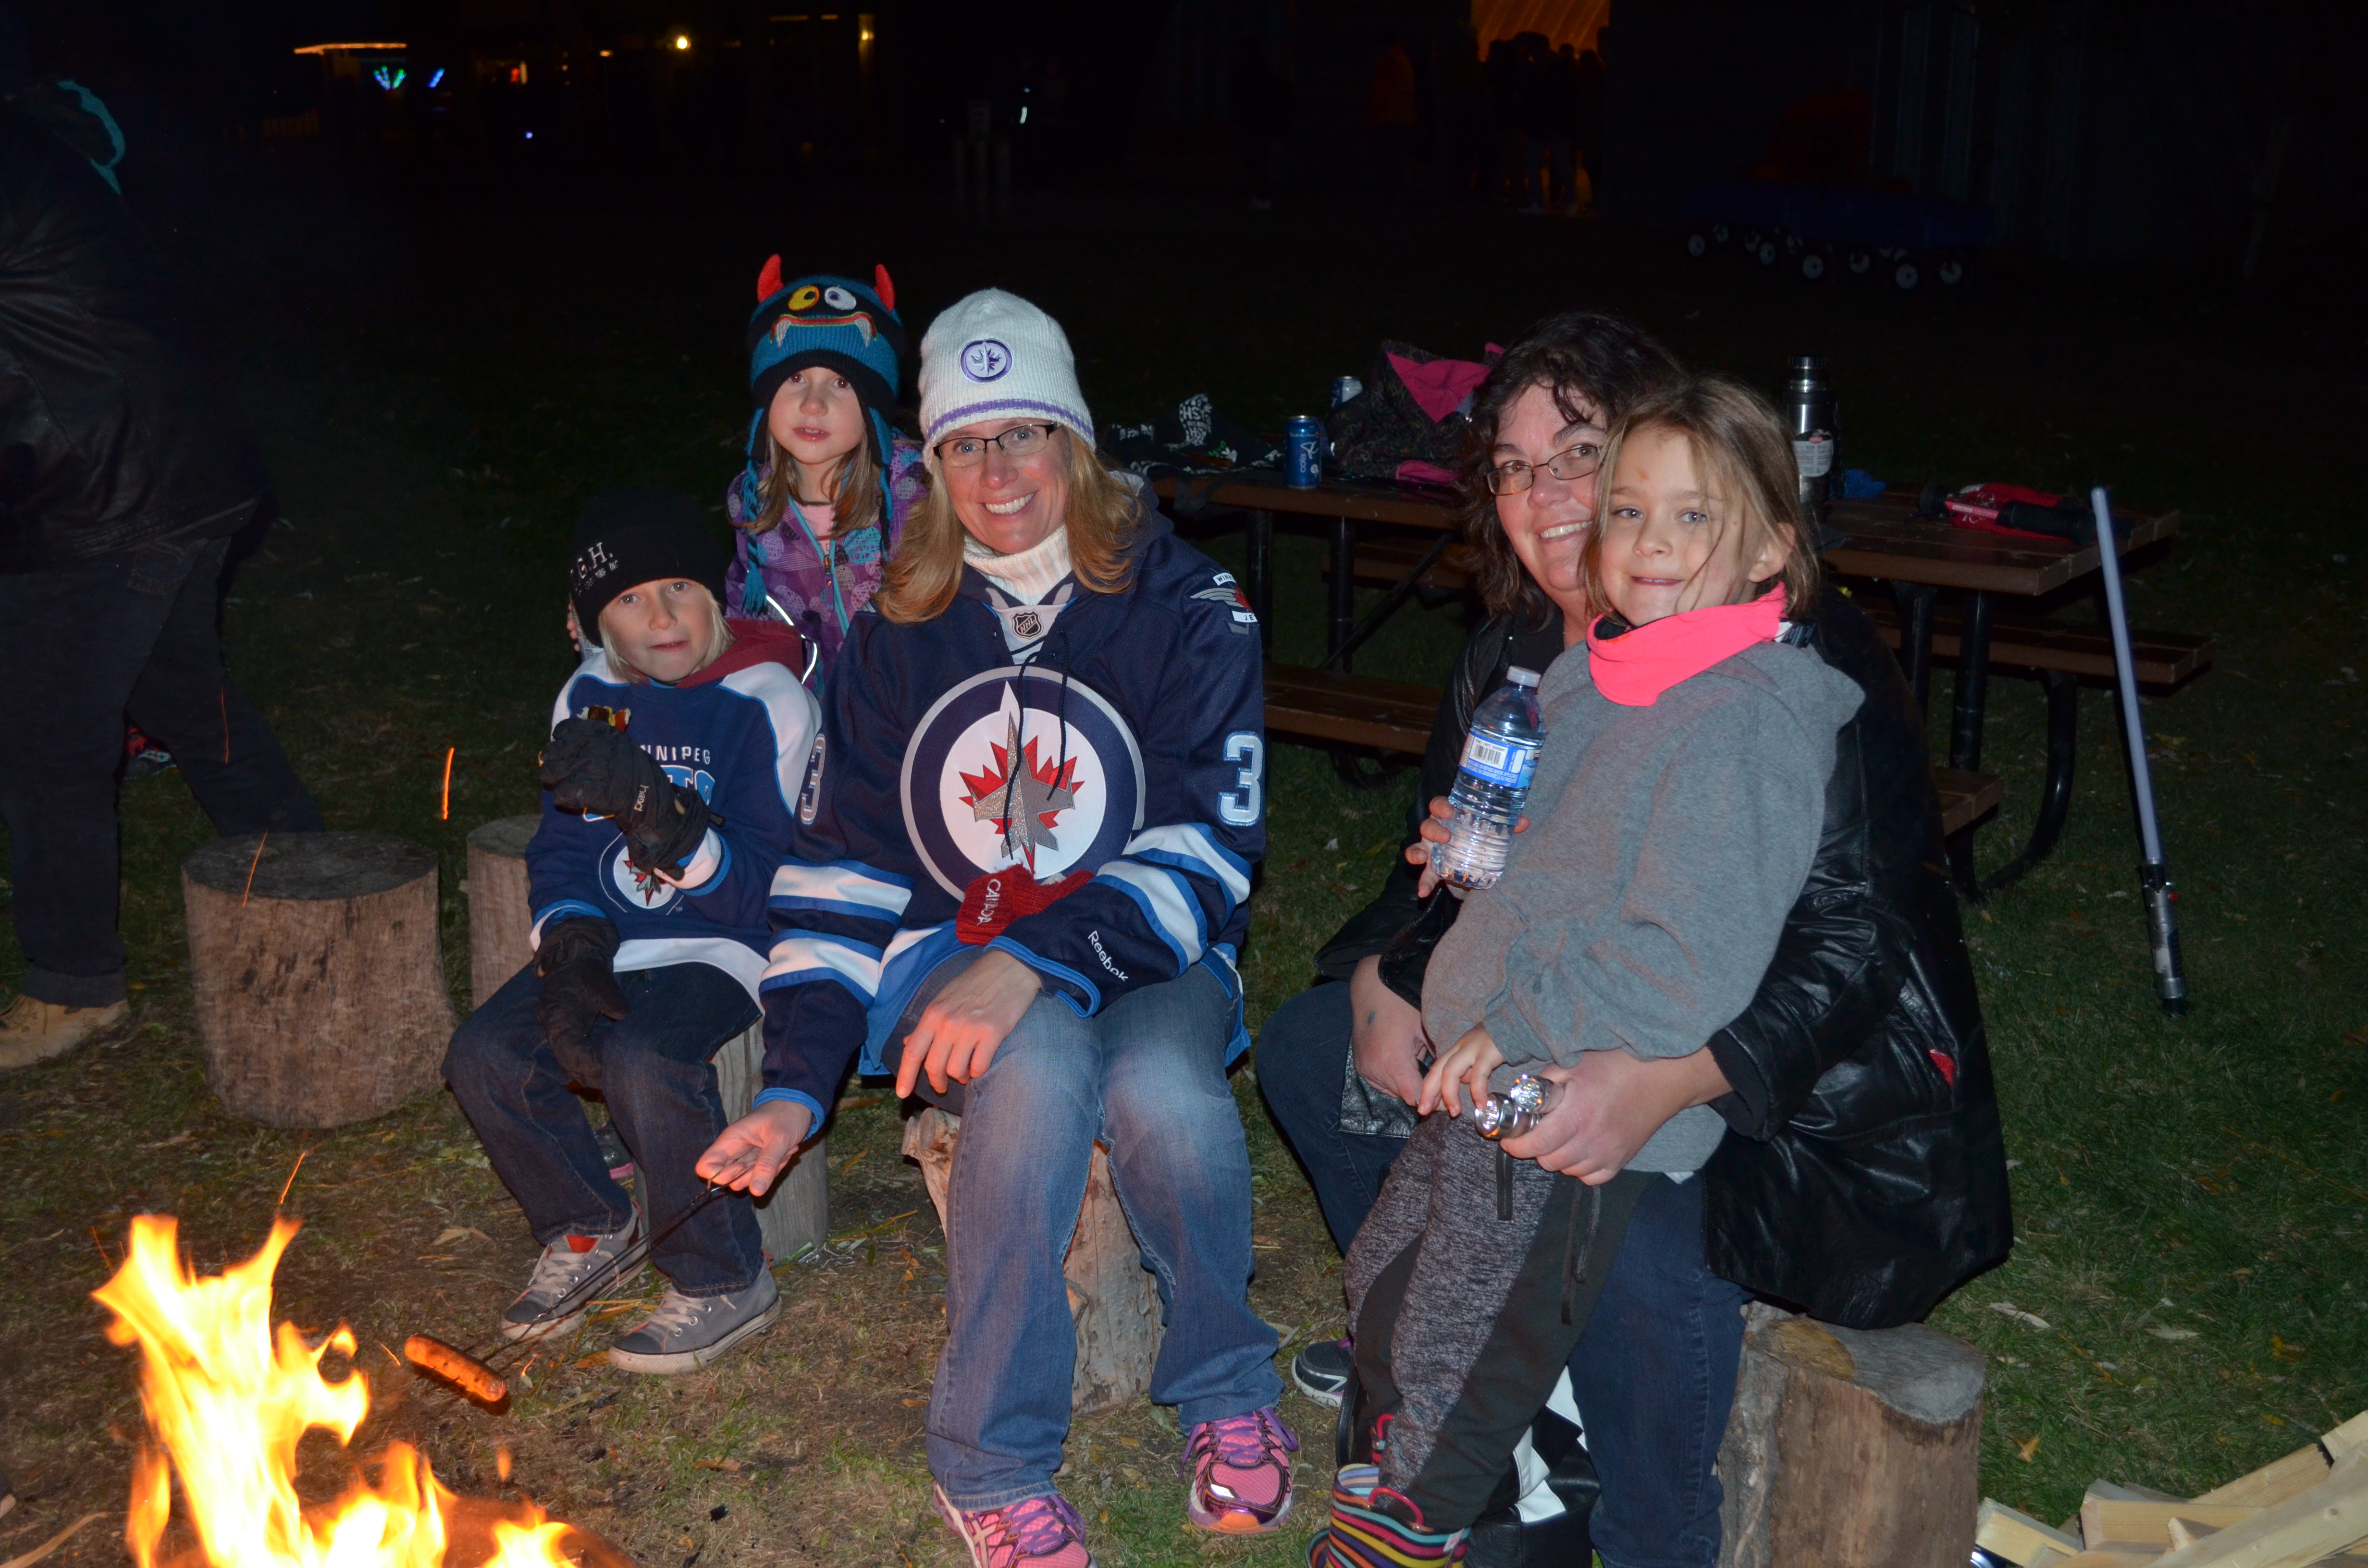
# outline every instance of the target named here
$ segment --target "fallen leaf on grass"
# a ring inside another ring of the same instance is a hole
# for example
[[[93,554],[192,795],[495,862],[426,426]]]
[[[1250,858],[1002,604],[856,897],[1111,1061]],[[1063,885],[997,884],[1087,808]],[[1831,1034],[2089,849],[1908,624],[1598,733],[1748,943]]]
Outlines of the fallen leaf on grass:
[[[1991,1310],[2028,1327],[2039,1330],[2049,1330],[2052,1326],[2044,1318],[2019,1307],[2010,1301],[2001,1301],[1991,1304]]]
[[[2042,1443],[2042,1437],[2036,1435],[2025,1441],[2018,1444],[2018,1456],[2021,1462],[2032,1463]]]
[[[2157,1324],[2147,1325],[2145,1332],[2159,1340],[2174,1343],[2188,1341],[2199,1337],[2198,1331]]]
[[[2342,1037],[2346,1042],[2357,1046],[2368,1047],[2368,1028],[2344,1031]]]
[[[2272,1334],[2271,1345],[2272,1355],[2288,1362],[2297,1362],[2306,1356],[2306,1346],[2284,1341],[2280,1335]]]
[[[473,1227],[450,1226],[444,1229],[431,1244],[440,1246],[461,1240],[472,1238],[477,1241],[490,1243],[490,1238],[482,1231]]]

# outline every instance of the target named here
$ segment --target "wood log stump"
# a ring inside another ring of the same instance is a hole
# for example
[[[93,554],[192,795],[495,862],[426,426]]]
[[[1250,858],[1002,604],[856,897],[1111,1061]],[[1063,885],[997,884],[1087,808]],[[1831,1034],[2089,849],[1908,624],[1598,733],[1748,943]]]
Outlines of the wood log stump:
[[[541,821],[537,813],[492,820],[468,834],[468,898],[472,1007],[480,1006],[532,959],[531,910],[524,850]]]
[[[194,1008],[211,1088],[231,1113],[267,1125],[325,1129],[368,1119],[441,1084],[440,1063],[455,1025],[439,943],[438,858],[432,850],[393,836],[359,832],[244,836],[208,844],[184,861],[183,881]]]
[[[1736,1402],[1717,1464],[1724,1486],[1722,1568],[1962,1568],[1971,1555],[1979,1498],[1978,1459],[1984,1368],[1980,1353],[1964,1342],[1917,1324],[1872,1333],[1836,1327],[1754,1309],[1755,1325],[1747,1332]]]
[[[818,1246],[827,1239],[828,1222],[826,1138],[815,1138],[801,1148],[768,1194],[755,1203],[766,1250],[774,1261],[790,1258],[809,1245]],[[763,1028],[761,1021],[723,1046],[712,1059],[726,1119],[734,1121],[748,1113],[762,1085]]]
[[[1140,1248],[1120,1205],[1105,1149],[1096,1144],[1078,1221],[1063,1265],[1077,1341],[1072,1393],[1074,1415],[1087,1416],[1116,1409],[1147,1393],[1164,1331],[1156,1278],[1142,1266]],[[906,1124],[903,1152],[919,1165],[951,1249],[955,1244],[948,1211],[948,1195],[961,1119],[927,1107]]]

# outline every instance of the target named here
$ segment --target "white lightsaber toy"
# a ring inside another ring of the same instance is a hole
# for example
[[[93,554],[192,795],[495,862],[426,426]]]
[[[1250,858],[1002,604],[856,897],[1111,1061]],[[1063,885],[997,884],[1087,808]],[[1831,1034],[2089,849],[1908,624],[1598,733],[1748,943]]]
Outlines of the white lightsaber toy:
[[[2188,996],[2176,921],[2176,892],[2164,865],[2148,755],[2141,714],[2115,537],[2105,487],[2092,488],[2091,498],[2123,717],[2132,772],[2143,857],[2139,870],[2157,995],[2171,1017],[2184,1016]]]

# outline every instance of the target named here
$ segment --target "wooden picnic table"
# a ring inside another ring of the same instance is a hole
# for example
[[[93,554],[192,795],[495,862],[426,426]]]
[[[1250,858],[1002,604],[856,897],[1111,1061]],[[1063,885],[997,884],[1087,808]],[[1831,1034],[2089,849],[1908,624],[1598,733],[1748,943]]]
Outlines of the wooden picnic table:
[[[1941,589],[1964,592],[1968,601],[1957,632],[1958,675],[1953,696],[1948,767],[1967,775],[1979,774],[1987,704],[1992,622],[1998,597],[2038,599],[2099,571],[2097,544],[1995,534],[1916,516],[1916,503],[1903,493],[1871,499],[1836,503],[1828,521],[1842,541],[1821,553],[1827,567],[1839,575],[1888,581],[1901,597],[1901,657],[1919,709],[1928,704],[1935,599]],[[1166,499],[1182,495],[1187,513],[1212,506],[1247,512],[1249,535],[1245,590],[1270,648],[1272,596],[1271,539],[1277,514],[1328,519],[1332,525],[1326,655],[1318,669],[1347,672],[1355,651],[1413,595],[1418,579],[1454,540],[1461,527],[1460,498],[1453,491],[1431,487],[1328,481],[1305,490],[1255,478],[1216,476],[1156,481],[1155,490]],[[2039,817],[2027,848],[1991,885],[2021,875],[2051,849],[2069,803],[2077,693],[2068,679],[2050,684],[2048,771]],[[1354,614],[1359,527],[1369,523],[1431,532],[1439,536],[1360,624]],[[2180,524],[2178,512],[2121,511],[2123,555],[2175,536]],[[1952,844],[1952,867],[1962,888],[1975,894],[1967,835]]]

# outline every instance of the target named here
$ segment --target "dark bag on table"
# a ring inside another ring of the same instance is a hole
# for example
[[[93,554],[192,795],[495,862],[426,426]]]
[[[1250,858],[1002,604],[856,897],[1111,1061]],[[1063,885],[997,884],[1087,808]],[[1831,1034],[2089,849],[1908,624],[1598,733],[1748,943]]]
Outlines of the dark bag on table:
[[[1443,421],[1434,422],[1418,405],[1390,359],[1393,354],[1419,365],[1443,358],[1403,343],[1385,340],[1359,395],[1332,411],[1326,425],[1333,449],[1326,471],[1332,477],[1391,482],[1401,463],[1417,460],[1452,470],[1458,466],[1470,421],[1465,412],[1451,412]]]

